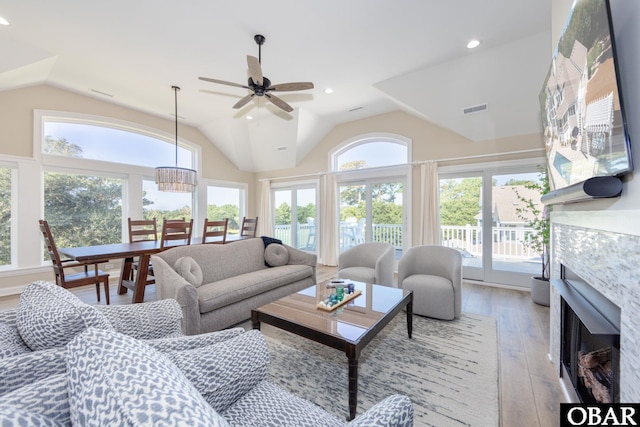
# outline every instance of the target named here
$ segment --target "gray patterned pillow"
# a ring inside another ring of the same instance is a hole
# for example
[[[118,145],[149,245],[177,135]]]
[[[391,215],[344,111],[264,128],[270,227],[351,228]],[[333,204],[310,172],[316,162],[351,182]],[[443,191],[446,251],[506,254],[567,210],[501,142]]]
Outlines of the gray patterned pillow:
[[[227,422],[211,408],[179,369],[163,355],[140,341],[116,332],[91,328],[74,338],[67,346],[67,366],[72,425],[88,426],[154,426],[158,425],[213,426],[228,426]]]
[[[27,285],[21,294],[17,311],[16,326],[21,337],[28,347],[35,351],[64,346],[75,336],[90,327],[105,329],[113,329],[111,325],[101,312],[94,307],[83,302],[70,292],[53,283],[40,281]]]
[[[270,267],[274,267],[286,265],[289,260],[289,254],[287,249],[282,245],[275,243],[270,243],[265,249],[264,255],[265,261]]]
[[[31,352],[31,350],[24,342],[20,336],[16,327],[0,322],[0,359],[25,353]]]
[[[192,257],[188,256],[184,256],[177,259],[174,265],[174,268],[178,274],[179,274],[186,280],[191,284],[196,287],[202,286],[203,280],[203,274],[202,270],[200,266]]]

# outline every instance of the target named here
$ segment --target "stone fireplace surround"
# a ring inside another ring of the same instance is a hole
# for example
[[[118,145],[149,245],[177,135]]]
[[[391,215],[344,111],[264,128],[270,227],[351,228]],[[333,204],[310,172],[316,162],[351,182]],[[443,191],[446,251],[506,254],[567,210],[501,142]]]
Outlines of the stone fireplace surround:
[[[640,402],[640,321],[640,235],[616,232],[553,221],[552,232],[552,278],[560,278],[560,264],[565,265],[614,303],[621,308],[620,343],[620,402]],[[551,286],[550,329],[550,356],[555,370],[558,374],[560,370],[560,293]]]

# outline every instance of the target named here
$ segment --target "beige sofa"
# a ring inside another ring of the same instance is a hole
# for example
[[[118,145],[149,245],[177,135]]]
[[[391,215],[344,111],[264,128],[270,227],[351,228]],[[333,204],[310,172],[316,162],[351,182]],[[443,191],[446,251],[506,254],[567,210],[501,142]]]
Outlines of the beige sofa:
[[[176,299],[183,310],[183,332],[188,335],[221,330],[250,318],[251,310],[285,296],[314,285],[316,281],[316,255],[307,253],[286,245],[271,244],[266,247],[261,237],[222,245],[218,244],[191,245],[172,248],[151,257],[153,266],[158,299]]]

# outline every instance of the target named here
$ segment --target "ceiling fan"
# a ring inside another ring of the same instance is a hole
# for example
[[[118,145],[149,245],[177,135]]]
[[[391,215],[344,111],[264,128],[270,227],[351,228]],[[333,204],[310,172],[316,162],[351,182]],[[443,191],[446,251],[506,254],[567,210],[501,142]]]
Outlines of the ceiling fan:
[[[255,96],[264,96],[276,106],[287,112],[293,111],[292,107],[280,98],[269,92],[283,92],[305,90],[315,88],[312,82],[300,82],[284,83],[272,85],[268,78],[263,76],[261,65],[261,47],[265,41],[265,37],[259,34],[254,36],[255,41],[259,47],[259,58],[247,54],[247,59],[249,74],[248,85],[244,85],[226,81],[204,77],[199,77],[200,80],[220,84],[248,89],[253,92],[238,101],[232,108],[238,109],[244,106]]]

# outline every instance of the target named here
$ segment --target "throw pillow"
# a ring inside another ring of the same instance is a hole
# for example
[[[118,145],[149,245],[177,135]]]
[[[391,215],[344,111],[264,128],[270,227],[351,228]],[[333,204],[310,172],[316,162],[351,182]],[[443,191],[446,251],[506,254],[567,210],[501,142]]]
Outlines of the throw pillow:
[[[265,262],[271,267],[283,266],[287,264],[289,260],[289,255],[288,250],[284,246],[280,244],[273,243],[266,246],[264,254],[265,258]]]
[[[188,256],[184,256],[177,259],[174,265],[174,268],[178,274],[179,274],[191,284],[196,287],[202,286],[203,280],[203,274],[200,266],[192,257]]]
[[[212,409],[184,375],[167,357],[140,341],[116,332],[91,328],[74,338],[67,346],[66,366],[68,374],[68,386],[72,425],[93,426],[153,426],[160,425],[211,426],[228,426],[228,422]]]
[[[0,359],[25,353],[32,351],[24,342],[20,336],[16,327],[0,322]]]
[[[102,313],[96,308],[83,302],[69,291],[53,283],[39,281],[27,285],[21,294],[17,310],[16,325],[21,338],[30,349],[35,351],[64,346],[75,336],[90,327],[105,329],[112,329],[111,325]]]

